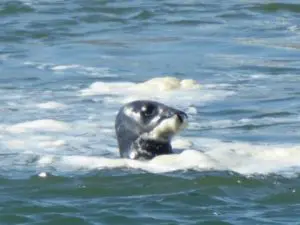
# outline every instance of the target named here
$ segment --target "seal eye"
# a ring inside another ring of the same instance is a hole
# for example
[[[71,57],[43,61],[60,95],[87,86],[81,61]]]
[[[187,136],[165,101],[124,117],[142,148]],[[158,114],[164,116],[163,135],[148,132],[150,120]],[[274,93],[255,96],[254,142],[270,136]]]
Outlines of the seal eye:
[[[156,111],[155,112],[156,107],[153,105],[144,105],[141,110],[144,116],[146,117],[150,117],[154,115]]]

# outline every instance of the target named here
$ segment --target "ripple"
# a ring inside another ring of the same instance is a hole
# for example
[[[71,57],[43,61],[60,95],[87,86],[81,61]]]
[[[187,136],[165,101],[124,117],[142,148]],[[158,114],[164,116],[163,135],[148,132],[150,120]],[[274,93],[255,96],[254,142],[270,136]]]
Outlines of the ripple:
[[[43,119],[45,120],[41,120],[29,121],[12,125],[7,128],[8,131],[14,133],[22,133],[30,131],[47,131],[54,132],[65,131],[69,129],[70,128],[68,124],[64,122],[48,119]]]
[[[1,210],[0,221],[5,224],[135,224],[279,224],[298,224],[299,176],[300,172],[299,151],[300,106],[299,101],[299,2],[292,0],[279,2],[252,0],[236,1],[224,1],[166,0],[162,1],[78,0],[69,1],[55,0],[24,0],[14,1],[4,0],[0,7],[2,48],[0,47],[1,80],[0,99],[0,205]],[[155,99],[182,109],[189,114],[190,126],[172,142],[176,154],[156,158],[148,162],[132,161],[119,158],[114,130],[115,113],[123,103],[137,98]]]
[[[29,5],[25,4],[21,1],[8,1],[10,2],[5,2],[5,3],[1,5],[0,10],[0,15],[3,16],[7,16],[16,15],[24,13],[31,13],[35,11],[34,8],[30,7]]]
[[[92,224],[80,216],[67,215],[63,215],[60,213],[57,214],[53,213],[49,215],[43,215],[41,219],[45,222],[42,222],[46,225],[64,224],[67,225],[87,225]]]
[[[143,10],[141,11],[136,14],[132,16],[131,15],[131,19],[143,20],[147,20],[153,17],[154,17],[154,13],[150,12],[152,11],[147,10]]]
[[[42,179],[37,176],[27,180],[6,180],[7,186],[3,193],[19,194],[22,199],[5,201],[6,207],[0,218],[7,222],[20,221],[27,223],[41,221],[51,224],[63,223],[68,224],[96,224],[100,222],[107,223],[122,224],[126,221],[131,224],[152,224],[156,222],[168,224],[172,223],[197,224],[213,222],[219,224],[227,224],[229,214],[231,215],[230,224],[236,221],[262,222],[267,215],[275,212],[279,213],[283,210],[271,207],[281,203],[271,202],[267,199],[281,195],[285,190],[289,192],[288,186],[294,183],[289,180],[272,176],[261,178],[248,178],[235,174],[218,173],[214,174],[200,174],[192,173],[192,177],[188,178],[179,177],[176,173],[167,175],[131,174],[127,172],[123,176],[118,172],[107,176],[98,173],[89,175],[72,177],[58,177],[52,176]],[[285,198],[285,204],[296,202],[289,198]],[[241,212],[247,209],[247,213],[230,214],[230,211]],[[291,188],[291,194],[296,193]],[[254,199],[256,203],[250,202]]]
[[[253,116],[251,117],[255,119],[255,118],[260,119],[258,118],[273,117],[271,118],[278,117],[286,117],[290,116],[295,115],[294,113],[286,112],[271,112],[269,113],[264,113]]]
[[[256,10],[272,13],[273,12],[282,11],[286,11],[293,12],[297,13],[300,12],[300,4],[282,3],[268,3],[264,4],[259,4],[255,6],[251,9]]]
[[[12,224],[18,224],[23,223],[21,224],[26,224],[28,223],[29,225],[31,221],[32,223],[32,220],[26,216],[18,215],[16,215],[16,213],[7,214],[3,213],[5,214],[0,215],[0,219],[3,223]]]
[[[259,202],[264,204],[271,205],[283,205],[298,204],[297,198],[299,198],[300,196],[299,192],[300,193],[298,188],[296,188],[290,187],[290,188],[279,193],[273,193],[259,200]]]

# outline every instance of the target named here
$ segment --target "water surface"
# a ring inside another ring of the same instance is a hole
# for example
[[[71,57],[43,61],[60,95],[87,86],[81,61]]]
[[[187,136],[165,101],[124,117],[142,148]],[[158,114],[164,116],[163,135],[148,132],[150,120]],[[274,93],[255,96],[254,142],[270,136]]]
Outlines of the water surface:
[[[300,5],[298,1],[260,1],[256,0],[204,1],[135,1],[32,0],[12,1],[4,0],[0,5],[0,105],[0,224],[191,224],[299,224],[300,158],[299,132],[300,124],[300,82],[299,21]],[[189,126],[172,141],[177,155],[156,158],[148,163],[119,159],[114,130],[114,120],[117,110],[128,101],[141,98],[157,100],[185,111],[189,114]]]

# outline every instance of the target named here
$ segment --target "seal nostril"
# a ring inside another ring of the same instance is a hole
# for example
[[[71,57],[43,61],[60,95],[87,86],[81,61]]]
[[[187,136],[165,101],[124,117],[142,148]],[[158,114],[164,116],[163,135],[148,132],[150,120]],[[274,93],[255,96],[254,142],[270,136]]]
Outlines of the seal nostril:
[[[183,119],[181,115],[179,114],[177,114],[177,116],[180,122],[182,123],[183,121]]]
[[[183,123],[187,118],[187,116],[184,112],[180,112],[176,114],[180,122]]]

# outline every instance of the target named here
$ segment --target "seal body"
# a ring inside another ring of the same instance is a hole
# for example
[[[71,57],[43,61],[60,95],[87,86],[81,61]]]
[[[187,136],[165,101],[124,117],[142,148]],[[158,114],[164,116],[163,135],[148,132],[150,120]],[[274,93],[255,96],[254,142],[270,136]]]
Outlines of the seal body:
[[[118,113],[115,122],[115,130],[117,138],[120,156],[124,158],[137,159],[150,159],[158,155],[172,153],[172,148],[170,142],[173,136],[181,130],[187,123],[187,117],[186,113],[158,102],[145,100],[140,100],[131,102],[123,106]]]

